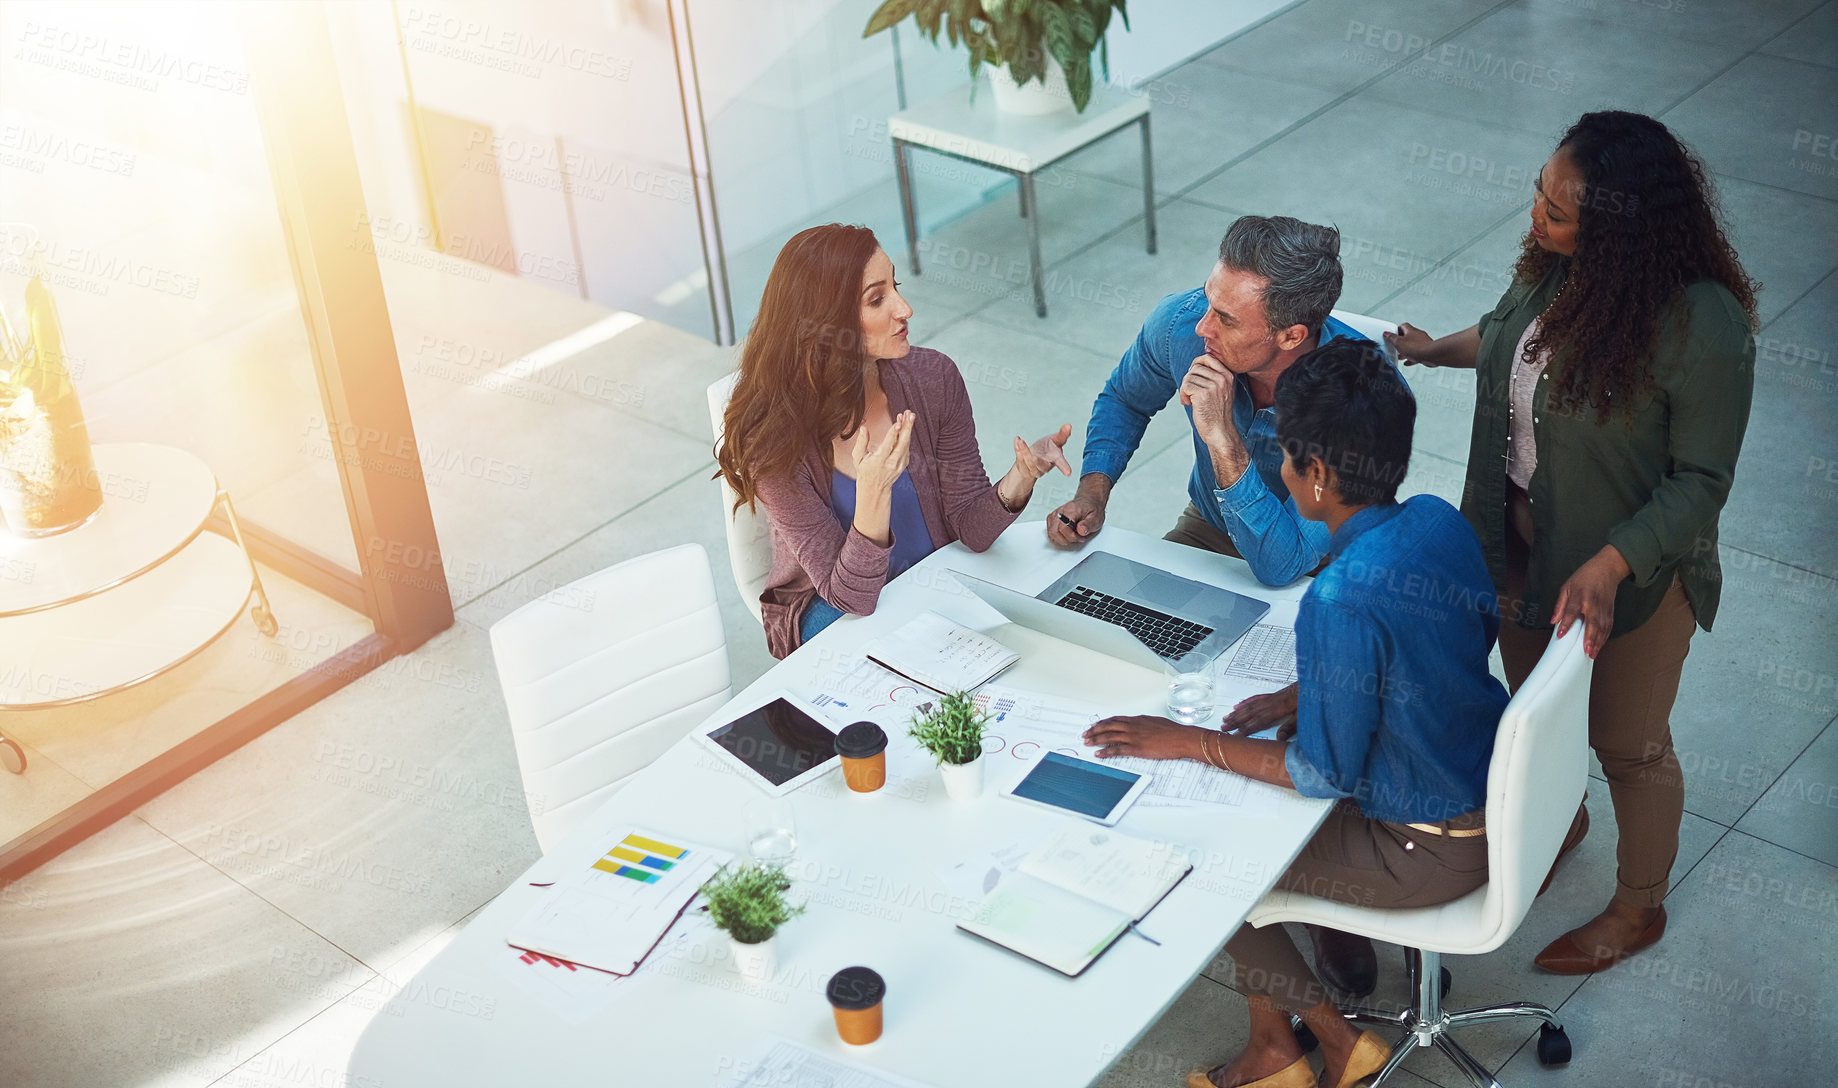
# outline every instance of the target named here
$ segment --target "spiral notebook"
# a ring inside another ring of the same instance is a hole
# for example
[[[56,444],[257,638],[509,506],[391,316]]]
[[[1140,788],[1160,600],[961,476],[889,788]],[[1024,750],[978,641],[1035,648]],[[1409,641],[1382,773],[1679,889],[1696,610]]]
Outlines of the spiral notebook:
[[[1034,849],[1013,873],[1007,874],[958,928],[997,944],[1069,976],[1078,976],[1132,927],[1143,920],[1192,870],[1192,864],[1169,846],[1082,823],[1069,822]]]
[[[963,626],[934,611],[927,611],[864,647],[865,655],[888,669],[941,694],[974,690],[1015,663],[1020,655],[985,634]]]

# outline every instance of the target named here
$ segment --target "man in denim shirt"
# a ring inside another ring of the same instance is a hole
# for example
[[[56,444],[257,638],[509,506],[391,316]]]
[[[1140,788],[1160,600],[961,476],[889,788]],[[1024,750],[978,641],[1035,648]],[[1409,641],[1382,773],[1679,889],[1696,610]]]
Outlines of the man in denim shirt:
[[[1203,288],[1166,297],[1156,306],[1095,402],[1087,434],[1080,484],[1074,498],[1047,518],[1048,538],[1062,546],[1078,546],[1101,529],[1110,492],[1138,445],[1152,417],[1178,392],[1190,418],[1195,454],[1189,505],[1165,539],[1245,559],[1260,582],[1281,586],[1317,569],[1329,553],[1326,527],[1299,517],[1281,477],[1282,452],[1275,439],[1274,389],[1278,378],[1299,357],[1334,337],[1363,340],[1361,335],[1329,315],[1342,286],[1338,230],[1285,217],[1244,216],[1233,223],[1221,242],[1219,259]]]

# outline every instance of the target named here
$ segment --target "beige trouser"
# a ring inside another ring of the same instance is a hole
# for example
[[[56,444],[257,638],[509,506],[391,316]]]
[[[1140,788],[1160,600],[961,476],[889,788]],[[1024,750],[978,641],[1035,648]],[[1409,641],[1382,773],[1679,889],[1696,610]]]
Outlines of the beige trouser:
[[[1601,762],[1619,831],[1616,899],[1637,907],[1656,907],[1664,900],[1678,847],[1684,795],[1682,774],[1668,724],[1695,625],[1694,613],[1676,577],[1655,614],[1637,628],[1608,639],[1594,663],[1589,705],[1589,743]],[[1550,640],[1552,629],[1526,629],[1503,617],[1499,643],[1509,688],[1516,692],[1536,664]],[[1514,614],[1510,604],[1523,594],[1531,524],[1523,493],[1509,487],[1508,600],[1501,603],[1504,617]]]
[[[1412,908],[1449,902],[1483,885],[1487,879],[1487,841],[1484,835],[1458,838],[1443,836],[1366,817],[1351,800],[1339,802],[1275,886],[1337,901],[1375,908]],[[1294,1012],[1313,1007],[1330,998],[1281,924],[1255,928],[1246,923],[1228,941],[1225,947],[1235,962],[1234,989],[1267,996],[1279,1007]],[[1459,817],[1448,824],[1464,828],[1480,821]]]
[[[1163,539],[1188,546],[1243,559],[1230,536],[1208,523],[1190,501],[1177,520],[1176,524],[1165,534]]]

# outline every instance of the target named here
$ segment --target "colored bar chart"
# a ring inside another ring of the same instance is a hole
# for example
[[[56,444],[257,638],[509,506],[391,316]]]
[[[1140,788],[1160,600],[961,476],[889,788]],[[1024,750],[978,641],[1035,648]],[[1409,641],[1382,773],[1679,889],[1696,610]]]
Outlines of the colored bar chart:
[[[593,865],[594,869],[644,883],[657,883],[662,872],[667,872],[689,855],[686,849],[635,834],[629,834]]]

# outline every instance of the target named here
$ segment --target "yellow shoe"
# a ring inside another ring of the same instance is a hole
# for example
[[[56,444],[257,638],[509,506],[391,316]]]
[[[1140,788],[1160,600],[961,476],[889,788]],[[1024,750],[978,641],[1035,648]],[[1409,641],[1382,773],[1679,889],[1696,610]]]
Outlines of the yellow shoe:
[[[1271,1075],[1242,1086],[1242,1088],[1318,1088],[1318,1081],[1305,1055],[1288,1066]],[[1218,1088],[1209,1077],[1209,1070],[1201,1069],[1188,1073],[1186,1081],[1187,1088]]]
[[[1375,1032],[1363,1031],[1358,1039],[1350,1055],[1344,1072],[1336,1088],[1356,1088],[1383,1069],[1390,1059],[1391,1050]]]

